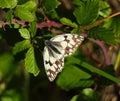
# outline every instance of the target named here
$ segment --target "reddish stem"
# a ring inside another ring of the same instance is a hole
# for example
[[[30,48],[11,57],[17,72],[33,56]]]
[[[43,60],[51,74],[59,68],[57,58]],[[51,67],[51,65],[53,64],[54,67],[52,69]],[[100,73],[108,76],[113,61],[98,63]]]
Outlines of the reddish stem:
[[[105,62],[105,64],[108,65],[110,64],[110,61],[108,56],[107,51],[105,47],[104,43],[98,40],[96,40],[92,38],[88,38],[91,42],[95,43],[100,46],[103,52],[105,60],[104,58]]]
[[[37,25],[38,26],[36,27],[41,29],[45,27],[60,27],[64,25],[59,23],[58,23],[54,21],[52,21],[48,20],[50,21],[40,23]],[[18,19],[13,19],[11,23],[12,24],[19,24],[23,26],[24,24],[25,26],[25,21],[17,20]],[[6,25],[11,24],[8,22],[0,21],[0,24],[4,27]],[[28,25],[29,25],[29,24],[28,23]]]

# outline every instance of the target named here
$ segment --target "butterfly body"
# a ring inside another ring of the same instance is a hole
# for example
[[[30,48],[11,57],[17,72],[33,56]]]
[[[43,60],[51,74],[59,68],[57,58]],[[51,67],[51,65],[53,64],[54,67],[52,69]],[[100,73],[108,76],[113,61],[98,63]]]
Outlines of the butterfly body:
[[[51,51],[49,51],[54,57],[54,54],[52,54],[52,51],[54,51],[58,54],[63,54],[60,52],[61,51],[57,49],[56,46],[58,47],[62,47],[59,45],[61,44],[57,42],[53,42],[49,40],[46,40],[45,43],[46,47]]]
[[[62,35],[58,35],[54,37],[49,40],[47,40],[45,41],[44,56],[43,55],[44,59],[44,64],[46,73],[50,81],[53,81],[56,77],[59,72],[61,72],[64,66],[64,57],[67,56],[72,55],[74,52],[84,39],[84,37],[80,35],[74,34],[60,34]]]

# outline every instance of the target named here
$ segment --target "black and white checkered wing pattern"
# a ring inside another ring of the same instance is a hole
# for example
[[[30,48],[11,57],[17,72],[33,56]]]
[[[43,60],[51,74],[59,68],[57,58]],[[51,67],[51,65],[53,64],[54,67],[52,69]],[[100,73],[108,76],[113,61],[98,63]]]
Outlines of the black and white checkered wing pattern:
[[[63,35],[58,35],[54,37],[49,40],[47,40],[45,41],[45,45],[46,45],[44,49],[44,57],[43,55],[44,60],[44,64],[46,73],[50,81],[53,81],[56,77],[59,72],[61,72],[64,66],[64,57],[67,56],[68,56],[74,53],[74,52],[84,39],[84,37],[80,35],[72,34],[61,34]]]

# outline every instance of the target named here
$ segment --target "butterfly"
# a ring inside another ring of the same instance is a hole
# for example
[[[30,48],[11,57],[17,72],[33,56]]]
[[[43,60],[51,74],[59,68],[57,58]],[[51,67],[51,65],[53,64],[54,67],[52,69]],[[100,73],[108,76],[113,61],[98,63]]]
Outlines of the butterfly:
[[[54,81],[54,80],[59,72],[61,72],[64,66],[64,57],[68,56],[73,54],[77,48],[82,42],[84,39],[85,38],[81,35],[73,34],[60,34],[62,35],[58,35],[54,37],[49,40],[45,40],[45,44],[43,56],[45,70],[48,77],[48,78],[51,82]]]

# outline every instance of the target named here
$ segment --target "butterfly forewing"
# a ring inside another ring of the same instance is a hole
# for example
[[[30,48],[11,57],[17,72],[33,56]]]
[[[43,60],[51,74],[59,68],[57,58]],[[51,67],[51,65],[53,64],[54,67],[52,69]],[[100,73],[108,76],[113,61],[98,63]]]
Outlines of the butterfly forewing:
[[[81,43],[84,39],[84,37],[79,35],[74,35],[76,34],[73,35],[69,37],[66,36],[65,39],[66,43],[67,41],[67,46],[65,48],[65,54],[63,55],[67,56],[72,55],[75,51],[77,48]]]
[[[56,77],[59,72],[61,72],[64,66],[64,57],[67,56],[68,56],[74,53],[74,52],[84,39],[84,37],[79,35],[73,34],[61,34],[63,35],[58,35],[50,39],[49,42],[44,43],[46,44],[46,45],[44,49],[44,64],[46,73],[50,81],[53,81]]]

